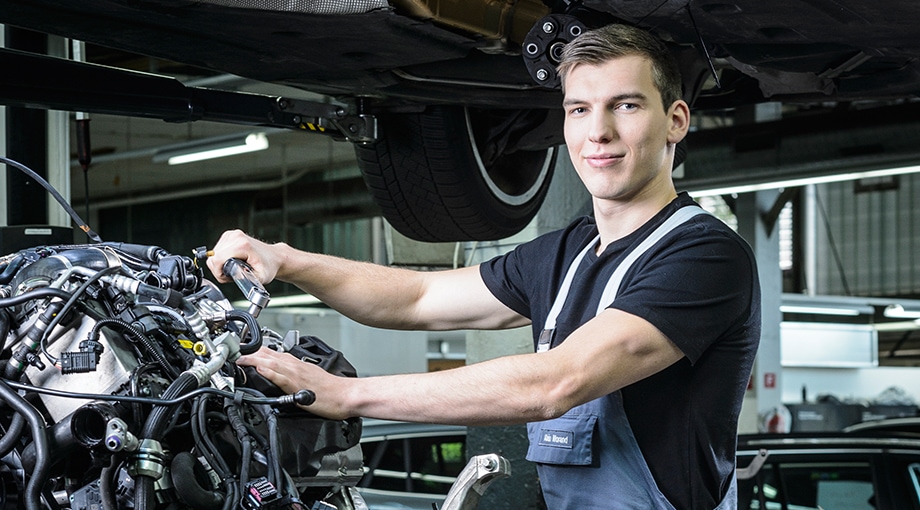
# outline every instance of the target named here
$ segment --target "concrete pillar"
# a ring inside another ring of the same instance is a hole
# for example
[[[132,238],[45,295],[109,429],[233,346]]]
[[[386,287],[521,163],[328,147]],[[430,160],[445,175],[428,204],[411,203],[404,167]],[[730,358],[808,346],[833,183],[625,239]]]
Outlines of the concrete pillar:
[[[467,435],[467,453],[470,457],[481,454],[496,453],[509,460],[511,467],[511,477],[495,481],[485,492],[480,501],[480,508],[494,510],[532,510],[545,508],[540,494],[538,478],[534,464],[525,459],[528,446],[526,425],[489,427],[469,427]],[[472,331],[467,334],[467,363],[473,363],[508,355],[533,352],[533,344],[530,327],[501,331]]]
[[[47,110],[47,145],[46,149],[47,173],[46,179],[69,204],[71,202],[70,147],[70,112],[55,110]],[[47,225],[69,227],[73,223],[70,217],[60,204],[49,195],[47,206]],[[48,36],[47,54],[61,58],[69,58],[69,40],[59,36]]]
[[[739,195],[737,201],[736,215],[738,220],[738,231],[752,247],[757,262],[761,288],[762,312],[762,332],[760,344],[752,376],[752,384],[745,398],[739,425],[739,433],[756,432],[763,416],[782,405],[782,376],[780,352],[780,325],[782,318],[780,308],[782,297],[782,275],[779,264],[779,237],[778,228],[773,228],[764,221],[764,215],[772,208],[780,193],[776,190],[767,190]]]
[[[505,427],[471,427],[468,432],[467,447],[470,456],[488,453],[499,453],[511,462],[512,478],[497,481],[487,489],[481,500],[480,507],[492,510],[527,510],[545,508],[540,495],[535,466],[525,459],[528,444],[525,424]],[[591,212],[591,200],[570,162],[566,149],[562,147],[558,156],[552,184],[543,206],[535,219],[522,235],[516,236],[507,242],[480,246],[472,254],[472,263],[479,263],[499,253],[512,249],[517,243],[525,241],[543,233],[561,228],[577,217]],[[467,363],[475,363],[506,355],[533,352],[533,340],[530,326],[506,331],[472,331],[467,334],[466,345]]]
[[[68,122],[70,115],[66,112],[16,107],[0,107],[0,153],[27,166],[44,178],[69,202],[70,196],[70,152]],[[0,188],[6,205],[0,212],[0,225],[23,225],[28,224],[65,226],[70,225],[70,219],[62,207],[52,198],[48,192],[30,177],[16,169],[8,168]],[[0,40],[4,46],[66,58],[68,54],[67,39],[15,29],[6,28],[0,32]]]

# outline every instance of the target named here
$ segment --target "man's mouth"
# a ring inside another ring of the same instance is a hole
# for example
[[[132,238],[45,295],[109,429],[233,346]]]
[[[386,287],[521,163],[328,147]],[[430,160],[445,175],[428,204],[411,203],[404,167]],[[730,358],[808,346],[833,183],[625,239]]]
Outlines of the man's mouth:
[[[622,154],[606,153],[598,153],[585,156],[584,158],[589,165],[593,167],[604,167],[618,162],[622,160],[624,156]]]

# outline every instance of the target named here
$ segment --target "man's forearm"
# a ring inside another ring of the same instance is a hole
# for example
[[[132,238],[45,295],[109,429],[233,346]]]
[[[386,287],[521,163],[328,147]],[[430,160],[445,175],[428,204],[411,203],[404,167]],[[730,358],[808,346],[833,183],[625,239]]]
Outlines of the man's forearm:
[[[316,297],[324,303],[352,319],[371,326],[394,329],[414,329],[420,327],[412,311],[420,291],[420,280],[413,272],[364,262],[359,262],[321,254],[303,252],[285,245],[274,245],[282,261],[276,278],[292,284]]]
[[[363,416],[384,419],[472,425],[503,425],[543,420],[560,415],[575,404],[557,390],[565,385],[559,377],[539,376],[543,371],[533,365],[533,360],[524,360],[532,355],[506,357],[452,370],[417,374],[405,374],[349,380],[338,393],[342,407],[340,412],[352,416]]]
[[[358,322],[380,328],[409,330],[498,329],[525,325],[528,321],[498,301],[486,287],[479,273],[478,267],[467,267],[453,270],[422,272],[348,260],[326,255],[302,252],[280,243],[271,248],[280,262],[277,278],[296,285],[331,307]]]

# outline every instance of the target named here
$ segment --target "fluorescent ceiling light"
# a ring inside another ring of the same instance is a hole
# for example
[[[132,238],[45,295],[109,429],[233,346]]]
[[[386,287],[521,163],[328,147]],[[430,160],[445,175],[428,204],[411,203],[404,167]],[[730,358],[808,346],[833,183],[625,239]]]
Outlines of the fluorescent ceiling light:
[[[729,195],[764,190],[798,187],[810,184],[818,184],[848,181],[860,179],[882,177],[915,173],[920,172],[920,165],[910,166],[827,175],[788,179],[763,183],[732,186],[698,191],[691,191],[690,195],[695,197],[704,196]]]
[[[876,309],[864,299],[835,296],[813,296],[788,293],[783,293],[780,311],[784,313],[809,314],[840,316],[874,315]]]
[[[920,310],[914,309],[906,309],[900,304],[895,304],[887,305],[883,312],[884,316],[889,318],[910,319],[920,319]]]
[[[166,162],[170,165],[175,165],[263,150],[269,147],[267,136],[262,132],[256,132],[209,138],[161,148],[154,155],[152,160],[156,163]]]
[[[786,313],[813,314],[843,316],[858,316],[862,313],[860,310],[853,308],[842,308],[826,306],[808,306],[782,305],[780,308],[781,312]]]

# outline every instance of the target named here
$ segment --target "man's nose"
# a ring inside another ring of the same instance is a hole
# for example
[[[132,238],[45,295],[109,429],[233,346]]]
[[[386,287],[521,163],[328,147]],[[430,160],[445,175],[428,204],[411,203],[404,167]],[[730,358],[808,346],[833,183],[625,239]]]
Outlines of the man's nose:
[[[596,143],[607,143],[613,140],[615,136],[615,128],[613,120],[607,112],[599,113],[592,116],[591,122],[588,134],[589,141]]]

